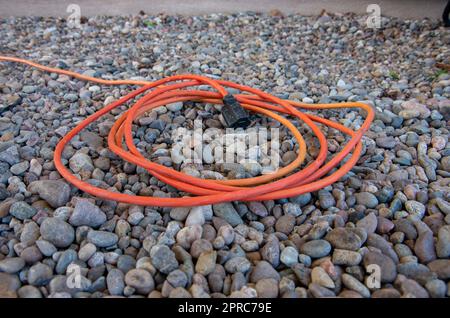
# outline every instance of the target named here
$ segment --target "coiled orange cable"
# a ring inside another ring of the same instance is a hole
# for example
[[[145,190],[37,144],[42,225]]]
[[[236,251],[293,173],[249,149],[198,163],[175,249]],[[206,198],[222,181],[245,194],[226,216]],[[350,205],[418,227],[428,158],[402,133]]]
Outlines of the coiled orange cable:
[[[345,175],[356,163],[362,151],[362,136],[369,128],[374,116],[374,110],[368,105],[357,102],[322,104],[308,104],[281,99],[257,89],[227,81],[213,79],[198,75],[180,75],[172,76],[153,82],[129,80],[107,80],[86,76],[73,72],[45,66],[20,58],[0,56],[0,61],[22,63],[47,72],[63,74],[82,80],[105,85],[137,85],[141,87],[103,108],[85,119],[60,140],[54,152],[54,164],[61,175],[69,182],[81,190],[99,198],[139,205],[168,207],[197,206],[234,201],[257,201],[287,198],[321,189],[335,182]],[[245,179],[227,180],[207,180],[194,177],[147,160],[134,145],[132,135],[132,122],[144,113],[156,107],[180,101],[191,101],[220,104],[227,93],[226,87],[239,90],[244,93],[234,95],[244,108],[270,117],[287,127],[296,139],[299,146],[298,156],[292,163],[273,173]],[[110,191],[94,186],[77,178],[64,165],[61,160],[62,151],[67,143],[84,128],[110,111],[139,96],[143,95],[114,124],[108,136],[108,145],[110,150],[125,160],[146,169],[151,175],[181,191],[196,195],[175,198],[138,196]],[[365,120],[359,130],[354,131],[340,124],[324,118],[300,112],[298,108],[317,109],[361,108],[367,112]],[[320,149],[317,158],[301,170],[290,174],[304,162],[307,149],[305,141],[296,127],[288,120],[272,111],[296,117],[308,125],[319,141]],[[327,141],[323,133],[314,122],[336,129],[351,137],[343,149],[327,162]],[[217,92],[189,89],[201,85],[209,85]],[[346,156],[351,153],[350,157],[342,164]],[[338,167],[333,173],[327,175],[332,169]],[[122,145],[125,140],[126,148]]]

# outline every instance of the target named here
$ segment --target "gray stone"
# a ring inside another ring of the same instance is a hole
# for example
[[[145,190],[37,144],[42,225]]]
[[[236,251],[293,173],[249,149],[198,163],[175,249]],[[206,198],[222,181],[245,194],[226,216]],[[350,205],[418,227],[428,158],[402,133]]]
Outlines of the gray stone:
[[[98,247],[104,248],[113,246],[114,245],[118,242],[118,237],[116,234],[106,231],[98,231],[92,230],[88,232],[87,237],[88,241],[92,243]]]
[[[135,289],[137,293],[141,294],[146,295],[152,291],[155,287],[155,283],[153,278],[151,274],[145,270],[141,269],[131,269],[125,276],[125,281],[127,285]]]
[[[201,253],[199,257],[195,266],[195,270],[196,272],[201,274],[206,277],[208,275],[215,269],[216,262],[217,256],[217,252],[215,251],[208,251]]]
[[[78,258],[83,261],[88,261],[90,257],[92,257],[97,250],[95,245],[91,243],[87,243],[79,249],[78,254]]]
[[[231,203],[221,203],[223,204],[219,204],[213,205],[213,209],[214,215],[223,219],[229,223],[233,227],[243,223],[242,219],[241,218]]]
[[[308,193],[304,194],[289,198],[289,201],[299,205],[302,207],[306,205],[310,202],[312,197],[311,193]]]
[[[66,273],[66,271],[69,265],[76,260],[77,260],[77,256],[78,256],[76,251],[71,249],[70,249],[63,251],[59,258],[55,268],[55,272],[58,274],[62,274]]]
[[[397,265],[397,269],[398,273],[403,275],[409,278],[416,279],[427,275],[430,273],[430,269],[426,266],[422,264],[414,262],[405,262],[407,263],[402,263]]]
[[[265,206],[261,202],[255,201],[253,201],[248,203],[249,210],[256,215],[260,217],[266,217],[268,214],[268,212]]]
[[[399,261],[398,257],[390,243],[387,242],[383,237],[379,235],[374,233],[370,233],[368,236],[367,243],[368,246],[372,246],[377,248],[381,250],[382,253],[388,256],[397,264]]]
[[[419,284],[415,281],[411,279],[407,279],[402,282],[400,288],[403,294],[403,296],[407,296],[417,298],[429,298],[428,292]]]
[[[441,258],[449,258],[450,256],[450,225],[446,225],[442,227],[441,227],[438,232],[438,238],[436,246],[436,252],[438,257]]]
[[[181,110],[183,106],[183,102],[175,102],[177,103],[173,103],[166,105],[166,107],[169,111],[176,112]]]
[[[450,213],[450,203],[449,203],[441,198],[436,198],[435,200],[436,204],[438,207],[444,214],[449,215]]]
[[[274,268],[278,267],[278,266],[280,262],[280,254],[279,241],[275,238],[270,238],[267,242],[260,250],[260,252],[262,259],[270,263]]]
[[[344,273],[341,278],[342,280],[343,285],[349,289],[355,291],[361,295],[366,298],[369,298],[371,294],[370,293],[366,286],[359,281],[354,277],[348,274]]]
[[[69,223],[76,227],[84,225],[91,227],[96,228],[106,222],[106,214],[98,207],[87,199],[77,199],[74,209],[69,219]]]
[[[301,215],[302,213],[302,211],[299,205],[292,203],[288,202],[288,203],[283,204],[283,210],[285,214],[289,214],[295,216],[293,217],[297,217]]]
[[[202,226],[205,222],[205,218],[203,212],[204,211],[200,208],[196,207],[191,209],[188,216],[187,217],[185,222],[185,226],[189,226],[197,224]]]
[[[402,219],[394,221],[396,231],[405,233],[407,239],[411,240],[415,240],[416,239],[418,234],[416,229],[412,222],[406,219]]]
[[[16,275],[0,272],[0,298],[16,298],[17,296],[17,290],[21,287],[21,283],[19,279]]]
[[[19,272],[25,265],[25,261],[22,259],[18,257],[12,257],[10,258],[6,258],[2,260],[0,260],[0,271],[12,274]]]
[[[40,232],[43,239],[51,243],[57,247],[63,248],[68,246],[74,241],[75,237],[75,232],[73,228],[69,224],[62,220],[58,218],[46,218],[43,222],[40,227]]]
[[[425,214],[425,206],[421,203],[417,201],[410,200],[405,203],[405,207],[408,212],[412,215],[418,216],[419,218],[423,218],[423,217]]]
[[[39,237],[40,235],[40,230],[38,225],[34,222],[29,222],[24,225],[22,232],[20,236],[20,241],[28,246],[34,244]]]
[[[165,245],[156,245],[152,247],[150,252],[150,256],[152,264],[161,272],[165,274],[169,274],[172,271],[178,268],[179,265],[174,253],[170,248]]]
[[[272,278],[279,282],[280,278],[280,274],[266,261],[259,261],[256,265],[251,271],[250,278],[251,283],[255,283],[262,279]]]
[[[188,207],[177,207],[170,210],[170,217],[175,220],[180,221],[184,221],[188,215],[190,211],[190,208]]]
[[[291,246],[286,246],[282,251],[280,257],[281,262],[287,266],[289,267],[297,263],[298,263],[298,252],[295,248]]]
[[[132,269],[136,267],[136,261],[132,256],[128,255],[120,255],[117,261],[117,268],[121,270],[122,272],[126,273]]]
[[[243,257],[234,257],[226,262],[224,268],[230,273],[235,273],[239,272],[243,273],[247,272],[250,268],[251,265],[247,258]]]
[[[378,222],[376,215],[374,213],[370,213],[362,219],[357,222],[357,227],[363,228],[368,233],[373,233],[375,232],[377,228]]]
[[[90,157],[86,154],[81,152],[78,152],[74,155],[73,155],[69,161],[69,165],[72,171],[76,173],[80,172],[81,170],[92,171],[94,170],[94,166],[92,161]]]
[[[427,264],[428,268],[433,272],[437,274],[439,279],[443,280],[447,280],[450,279],[450,260],[448,259],[437,259]]]
[[[37,209],[36,209],[25,202],[23,201],[20,201],[13,203],[10,208],[9,213],[16,218],[20,220],[30,219],[37,213]]]
[[[400,298],[401,296],[401,295],[396,289],[392,288],[383,288],[376,290],[372,293],[371,297],[374,298]]]
[[[327,288],[333,289],[335,288],[335,284],[334,282],[329,275],[322,267],[318,266],[317,266],[312,269],[311,276],[311,282]]]
[[[353,230],[345,228],[335,228],[328,233],[325,238],[334,248],[350,250],[356,251],[360,248],[363,242],[361,239]]]
[[[7,216],[9,212],[11,206],[16,200],[12,198],[8,198],[1,202],[0,203],[0,218],[3,218]]]
[[[357,252],[353,251],[346,250],[340,249],[335,249],[333,252],[332,259],[332,263],[336,265],[356,266],[357,265],[361,262],[362,258],[361,254]]]
[[[188,277],[187,277],[186,273],[180,270],[174,270],[167,276],[167,280],[170,284],[172,286],[175,288],[180,287],[184,287],[187,285],[188,281]]]
[[[110,294],[115,296],[119,296],[123,294],[123,291],[125,287],[124,275],[123,272],[117,269],[113,268],[108,272],[106,280],[107,287]]]
[[[319,239],[321,240],[314,240],[304,243],[300,248],[300,252],[309,256],[313,258],[320,258],[328,255],[331,251],[331,246],[329,242],[325,240]]]
[[[368,192],[360,192],[362,193],[357,193],[355,194],[356,200],[358,204],[363,205],[369,208],[374,208],[378,205],[378,201],[377,197],[373,194]]]
[[[387,136],[389,137],[380,137],[376,138],[376,143],[379,147],[383,148],[390,149],[394,148],[397,143],[397,141],[391,136]]]
[[[312,283],[308,285],[308,289],[311,294],[316,298],[334,297],[336,296],[334,292],[320,285],[315,283]]]
[[[418,257],[421,263],[425,263],[425,264],[436,259],[436,254],[435,250],[433,233],[430,231],[424,231],[419,234],[419,235],[414,246],[414,251]]]
[[[444,298],[447,290],[447,286],[444,281],[436,279],[435,279],[426,283],[425,287],[432,298]]]
[[[43,297],[42,294],[38,288],[34,286],[28,285],[24,286],[23,286],[17,291],[17,295],[20,297],[18,298],[41,298]]]
[[[48,265],[42,263],[38,263],[32,266],[31,266],[28,272],[28,283],[34,286],[43,286],[49,283],[53,275],[53,271],[52,270]]]
[[[275,227],[276,231],[283,233],[287,235],[291,233],[294,227],[295,223],[295,218],[293,215],[287,214],[282,216],[276,221]]]
[[[255,288],[257,292],[258,298],[277,298],[279,293],[278,282],[274,279],[268,278],[270,279],[264,279],[260,280],[256,283]]]
[[[0,187],[0,200],[2,201],[8,198],[10,195],[9,191],[5,189],[2,187]],[[1,217],[3,217],[2,215]]]
[[[185,289],[181,287],[177,287],[172,290],[169,295],[169,298],[192,298],[192,295]]]
[[[51,243],[45,240],[37,240],[36,243],[37,246],[43,255],[48,257],[53,255],[57,250],[57,248]]]
[[[63,98],[65,99],[63,100],[70,102],[74,102],[78,100],[78,96],[77,95],[72,93],[67,93],[69,94],[65,94]]]
[[[327,209],[336,205],[336,202],[333,196],[332,196],[330,192],[324,190],[320,190],[318,196],[319,194],[319,203],[321,208],[323,209]]]
[[[7,150],[0,151],[0,161],[2,161],[7,163],[10,165],[14,165],[20,162],[20,158],[17,146],[12,146],[6,149]]]
[[[71,193],[71,189],[69,185],[65,182],[58,180],[41,180],[32,182],[29,186],[29,190],[32,192],[38,193],[40,197],[49,203],[53,208],[57,208],[65,205],[69,201]]]
[[[12,174],[17,176],[21,176],[28,170],[29,166],[29,162],[28,161],[24,161],[11,166],[10,170]]]
[[[35,92],[37,88],[36,86],[30,85],[26,85],[22,87],[22,91],[25,93],[30,94]]]

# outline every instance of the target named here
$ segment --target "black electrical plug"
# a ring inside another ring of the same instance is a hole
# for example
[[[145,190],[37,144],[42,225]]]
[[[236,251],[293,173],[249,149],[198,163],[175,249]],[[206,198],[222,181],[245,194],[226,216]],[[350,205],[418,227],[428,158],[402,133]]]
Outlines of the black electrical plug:
[[[247,128],[251,123],[249,114],[246,109],[244,109],[233,95],[229,94],[225,96],[224,95],[223,100],[222,115],[225,122],[228,127],[233,128]]]

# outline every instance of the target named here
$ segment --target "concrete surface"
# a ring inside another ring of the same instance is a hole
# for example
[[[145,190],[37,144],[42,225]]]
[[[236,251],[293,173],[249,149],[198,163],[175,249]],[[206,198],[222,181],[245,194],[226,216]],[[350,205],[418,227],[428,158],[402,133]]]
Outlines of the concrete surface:
[[[362,14],[367,14],[366,9],[369,4],[374,3],[380,6],[382,15],[404,18],[423,18],[440,19],[447,0],[311,0],[189,0],[131,0],[125,1],[115,0],[0,0],[0,16],[4,17],[11,16],[69,16],[66,10],[68,5],[72,3],[80,5],[82,16],[105,15],[123,15],[136,14],[141,10],[149,14],[163,13],[189,15],[213,13],[227,13],[247,11],[267,12],[277,8],[285,14],[295,13],[303,15],[317,15],[324,9],[329,12],[337,12],[341,13],[352,12]]]

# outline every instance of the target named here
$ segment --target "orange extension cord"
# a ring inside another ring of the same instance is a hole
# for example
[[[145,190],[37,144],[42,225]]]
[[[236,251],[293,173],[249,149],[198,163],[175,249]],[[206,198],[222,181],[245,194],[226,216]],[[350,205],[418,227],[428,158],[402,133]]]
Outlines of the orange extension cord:
[[[306,104],[288,100],[283,100],[259,90],[227,81],[217,80],[202,76],[189,74],[172,76],[152,82],[127,80],[107,80],[86,76],[73,72],[45,66],[19,58],[0,56],[0,61],[22,63],[47,72],[63,74],[82,80],[107,85],[137,85],[141,87],[86,118],[59,141],[54,153],[54,163],[60,174],[69,182],[81,190],[99,198],[139,205],[168,207],[197,206],[234,201],[259,201],[286,198],[318,190],[335,182],[345,175],[356,163],[362,151],[362,136],[369,128],[374,116],[374,110],[369,106],[359,102],[324,104]],[[147,160],[138,150],[133,143],[132,132],[132,122],[147,111],[160,106],[181,101],[191,101],[207,103],[222,104],[222,98],[227,94],[226,87],[237,89],[245,93],[234,95],[244,108],[270,117],[284,125],[289,129],[299,144],[298,157],[290,164],[278,170],[274,173],[245,179],[227,180],[207,180],[194,177]],[[77,178],[62,164],[61,155],[66,144],[84,128],[105,114],[138,96],[142,95],[131,108],[126,111],[114,124],[108,136],[108,145],[111,151],[127,161],[144,168],[151,174],[160,180],[182,191],[195,195],[176,198],[168,198],[137,196],[109,191],[94,186]],[[317,109],[362,108],[368,113],[360,129],[356,132],[342,125],[323,118],[301,112],[298,108]],[[297,117],[309,126],[320,142],[320,150],[316,159],[300,171],[290,174],[304,162],[307,150],[305,142],[301,134],[291,122],[273,111]],[[351,136],[350,141],[332,159],[325,163],[328,149],[326,137],[314,122],[321,123]],[[187,90],[186,88],[207,84],[217,91]],[[330,175],[324,176],[340,164],[353,149],[351,157]],[[125,139],[126,148],[122,145]]]

